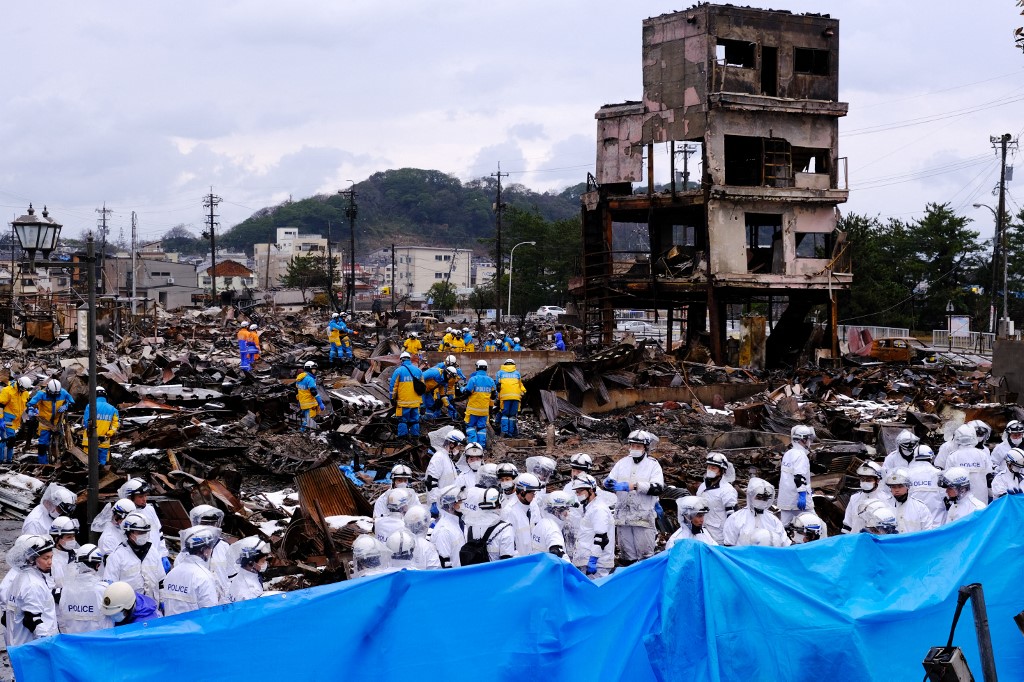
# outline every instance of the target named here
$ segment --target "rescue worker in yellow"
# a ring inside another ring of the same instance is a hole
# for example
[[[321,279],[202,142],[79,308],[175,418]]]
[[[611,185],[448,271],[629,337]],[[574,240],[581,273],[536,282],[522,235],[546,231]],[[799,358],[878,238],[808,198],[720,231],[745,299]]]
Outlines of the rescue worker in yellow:
[[[422,342],[419,340],[417,332],[414,331],[409,333],[408,337],[403,343],[403,349],[411,355],[417,357],[421,354],[422,348]]]
[[[466,351],[466,347],[464,339],[461,333],[457,329],[453,333],[452,339],[450,343],[450,351],[457,353],[461,353]]]
[[[495,381],[487,375],[488,366],[486,361],[479,359],[476,363],[476,371],[470,376],[462,393],[468,397],[465,415],[465,420],[467,424],[466,434],[467,442],[480,444],[481,448],[486,448],[488,419],[493,396],[496,389]]]
[[[96,426],[98,459],[100,466],[106,466],[111,442],[119,427],[119,413],[115,406],[109,404],[106,399],[106,391],[104,387],[96,387],[96,395],[97,415]],[[88,433],[90,417],[90,410],[87,404],[83,417],[83,426],[84,430],[82,444],[84,449],[88,449]]]
[[[261,351],[259,335],[257,334],[258,325],[254,323],[249,325],[248,330],[249,334],[248,339],[248,345],[251,361],[253,363],[259,359]]]
[[[411,355],[407,352],[402,352],[400,358],[402,363],[393,373],[391,379],[391,389],[392,403],[396,408],[396,415],[398,422],[396,434],[398,438],[412,437],[417,439],[420,434],[420,411],[423,401],[422,394],[416,391],[415,382],[423,383],[422,372],[412,364]]]
[[[59,421],[61,417],[70,407],[74,400],[57,379],[51,379],[46,383],[45,390],[37,391],[27,403],[26,414],[39,417],[38,434],[39,438],[37,451],[39,464],[48,464],[48,458],[53,432],[59,428]]]
[[[438,349],[440,352],[449,351],[452,347],[452,342],[454,338],[452,327],[448,327],[445,334],[442,339],[439,345]]]
[[[251,370],[252,357],[249,351],[249,335],[248,324],[243,322],[237,334],[237,340],[240,354],[241,370],[246,371]]]
[[[297,397],[302,415],[302,420],[299,432],[305,432],[309,428],[315,427],[315,419],[325,408],[324,404],[318,393],[315,377],[316,363],[312,361],[307,361],[302,372],[296,377],[295,385],[297,389]]]
[[[501,435],[505,436],[516,437],[518,433],[517,418],[522,397],[526,391],[519,372],[517,371],[515,361],[510,358],[505,360],[496,376],[496,382],[498,386],[501,420]]]
[[[27,402],[30,398],[33,385],[32,379],[28,376],[20,376],[17,381],[12,381],[0,391],[0,404],[3,408],[3,416],[4,432],[0,438],[0,463],[12,463],[16,435],[21,426],[22,415],[25,411]]]

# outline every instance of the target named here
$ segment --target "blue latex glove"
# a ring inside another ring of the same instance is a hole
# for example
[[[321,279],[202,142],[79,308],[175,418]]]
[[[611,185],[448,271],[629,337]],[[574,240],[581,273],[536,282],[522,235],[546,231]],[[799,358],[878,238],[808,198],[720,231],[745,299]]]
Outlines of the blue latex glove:
[[[38,409],[34,408],[29,408],[25,411],[25,415],[29,417],[34,417],[38,416]]]
[[[616,492],[628,492],[630,488],[630,484],[627,482],[615,482],[612,489]]]
[[[807,496],[806,492],[802,491],[798,493],[798,500],[797,505],[799,510],[802,511],[806,510],[807,506],[807,502],[806,498]]]
[[[68,407],[67,405],[64,405],[57,409],[58,414],[62,414],[67,412],[69,408]]]
[[[614,491],[615,489],[616,482],[614,479],[606,478],[603,482],[603,488],[608,491]]]
[[[319,411],[323,411],[325,410],[325,406],[322,400],[318,399],[317,403]]]
[[[172,565],[168,557],[164,556],[166,557],[162,557],[162,563],[165,573],[170,572]]]
[[[595,556],[590,556],[585,571],[586,575],[592,575],[596,574],[597,570],[597,566],[598,558]]]
[[[436,502],[431,504],[430,511],[431,516],[435,518],[439,516],[439,511]]]

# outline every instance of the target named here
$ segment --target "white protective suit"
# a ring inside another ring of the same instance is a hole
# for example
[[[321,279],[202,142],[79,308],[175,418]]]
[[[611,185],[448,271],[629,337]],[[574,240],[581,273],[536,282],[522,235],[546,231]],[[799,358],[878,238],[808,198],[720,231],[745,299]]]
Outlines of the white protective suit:
[[[947,460],[947,469],[957,466],[964,468],[967,472],[971,482],[971,495],[985,507],[988,502],[988,486],[987,475],[993,473],[991,459],[986,449],[976,448],[960,448],[953,452]]]
[[[772,541],[772,546],[781,547],[790,545],[792,542],[785,530],[784,526],[779,519],[768,511],[758,512],[753,505],[753,494],[748,487],[746,507],[733,513],[726,522],[723,529],[723,544],[730,546],[744,546],[753,544],[755,530],[764,529],[770,534]]]
[[[935,525],[932,511],[926,504],[908,494],[906,501],[901,503],[893,497],[898,531],[901,534],[933,529]]]
[[[682,540],[692,539],[713,546],[717,546],[718,544],[705,528],[701,528],[701,532],[694,534],[690,525],[683,523],[680,527],[668,540],[666,544],[666,550],[670,549],[678,542]],[[707,515],[705,515],[705,525],[706,523]]]
[[[992,484],[992,492],[993,498],[997,498],[1007,494],[1020,494],[1024,493],[1024,479],[1018,474],[1012,472],[1004,466],[996,475]]]
[[[894,505],[894,501],[888,488],[880,480],[877,486],[872,492],[860,490],[852,495],[847,505],[843,522],[842,533],[857,534],[865,527],[859,512],[863,504],[869,500],[875,499],[883,502],[890,507]]]
[[[136,592],[144,594],[159,603],[161,599],[159,585],[166,575],[156,546],[150,543],[147,552],[141,562],[126,540],[116,548],[104,561],[103,579],[111,583],[119,581],[127,582]]]
[[[437,481],[436,486],[427,492],[428,502],[432,504],[436,503],[441,490],[453,484],[458,473],[446,448],[437,448],[427,466],[425,474],[428,479],[433,479]]]
[[[795,442],[792,446],[783,456],[781,463],[781,472],[778,491],[777,505],[782,512],[781,517],[783,525],[787,525],[794,517],[802,511],[814,512],[810,480],[810,463],[807,449]],[[798,498],[800,491],[805,493],[805,509],[800,510],[798,506]],[[795,480],[799,476],[802,480],[801,485],[797,485]]]
[[[572,558],[573,564],[584,572],[591,556],[597,556],[597,571],[593,577],[598,578],[608,575],[614,567],[615,553],[615,537],[616,529],[611,511],[600,497],[598,497],[584,505]]]
[[[935,466],[941,470],[948,468],[948,458],[958,448],[953,437],[948,440],[943,442],[936,454],[933,463]]]
[[[456,515],[442,509],[438,520],[434,528],[431,540],[436,550],[443,568],[452,568],[461,567],[459,552],[465,541],[465,537],[460,518]]]
[[[185,554],[181,561],[169,572],[164,580],[164,586],[161,592],[165,615],[170,616],[216,605],[220,603],[216,579],[202,558],[193,554]]]
[[[96,544],[104,556],[108,556],[115,550],[117,546],[125,542],[126,538],[119,526],[110,521],[105,526]]]
[[[1005,461],[1006,455],[1011,448],[1019,448],[1024,449],[1024,442],[1016,445],[1012,444],[1007,441],[1007,435],[1004,434],[1002,442],[998,443],[992,450],[990,454],[991,467],[993,471],[1001,471],[1005,466]]]
[[[551,552],[553,548],[558,548],[564,555],[566,547],[566,541],[563,534],[561,525],[558,521],[547,514],[542,514],[542,517],[533,526],[531,533],[533,553],[542,553]]]
[[[697,495],[702,497],[708,502],[709,510],[705,515],[704,528],[718,544],[722,543],[724,526],[727,519],[735,510],[738,503],[738,493],[730,482],[726,482],[723,476],[719,476],[716,480],[712,482],[713,487],[708,487],[707,479],[701,483],[697,490]]]
[[[162,535],[162,526],[153,504],[148,503],[137,511],[144,515],[151,525],[151,537],[157,545],[158,553],[160,557],[168,557],[169,553],[164,539]]]
[[[114,627],[112,619],[102,614],[101,607],[103,594],[109,583],[101,579],[99,574],[87,566],[75,563],[71,569],[77,569],[65,576],[65,582],[57,609],[57,618],[60,631],[66,634],[84,633]]]
[[[260,597],[263,595],[263,586],[262,581],[258,574],[248,570],[239,568],[239,570],[231,580],[228,593],[228,600],[231,602],[238,602]]]
[[[908,469],[913,462],[913,455],[909,461],[904,457],[898,448],[886,456],[882,466],[883,470],[883,478],[893,471],[899,468]]]
[[[427,538],[416,535],[416,548],[414,552],[414,567],[418,570],[434,570],[442,568],[436,548]]]
[[[54,548],[49,581],[57,588],[63,589],[65,582],[67,573],[75,570],[76,559],[74,550],[68,551],[58,546]]]
[[[943,525],[948,524],[966,517],[970,515],[976,511],[984,509],[986,505],[982,504],[972,493],[969,492],[959,500],[951,504],[946,513]]]
[[[907,468],[909,483],[910,496],[924,503],[929,509],[932,515],[932,528],[937,527],[942,524],[945,517],[946,509],[943,501],[946,496],[945,490],[938,487],[938,482],[941,472],[927,461],[920,460],[914,462]]]
[[[516,556],[515,543],[515,533],[511,524],[501,519],[499,513],[491,510],[479,510],[465,514],[467,524],[465,534],[466,540],[483,538],[489,528],[497,524],[488,539],[487,546],[489,561],[496,561],[503,557],[511,558]]]
[[[390,512],[385,516],[379,517],[374,519],[374,534],[381,543],[385,543],[392,533],[398,530],[405,530],[405,525],[402,512]]]
[[[218,599],[220,603],[226,603],[230,588],[231,578],[239,568],[228,543],[222,540],[215,545],[208,567],[215,579],[218,591]],[[173,563],[175,567],[187,556],[187,552],[178,552]]]
[[[26,516],[23,522],[22,534],[29,534],[40,535],[44,537],[49,537],[49,530],[52,523],[56,516],[52,516],[41,502]]]
[[[614,515],[616,526],[616,540],[625,560],[631,562],[638,561],[653,555],[657,536],[655,507],[661,490],[664,486],[664,477],[660,463],[648,454],[638,464],[628,455],[615,463],[608,477],[618,482],[629,482],[630,492],[615,492],[617,499]]]
[[[34,566],[20,570],[11,586],[6,611],[8,648],[46,637],[58,634],[58,629],[55,605],[51,589],[43,573]],[[37,623],[33,632],[24,623],[24,614],[27,612],[37,615]]]
[[[539,515],[537,508],[532,505],[523,504],[516,496],[515,501],[511,506],[503,508],[501,515],[504,520],[511,524],[515,540],[516,556],[526,556],[533,553],[532,534],[533,519]]]

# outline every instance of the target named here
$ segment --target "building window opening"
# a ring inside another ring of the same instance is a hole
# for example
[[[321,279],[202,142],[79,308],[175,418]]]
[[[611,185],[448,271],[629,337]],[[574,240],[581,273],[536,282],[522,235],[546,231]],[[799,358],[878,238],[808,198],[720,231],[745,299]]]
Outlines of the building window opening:
[[[830,170],[829,165],[829,150],[824,148],[812,148],[792,147],[792,162],[794,171],[800,173],[823,174],[829,174]]]
[[[794,73],[827,76],[830,72],[830,55],[829,51],[809,48],[800,48],[794,48]]]
[[[795,237],[796,241],[796,258],[802,258],[826,259],[831,257],[834,244],[833,233],[796,233]]]
[[[728,66],[743,68],[756,68],[756,44],[747,41],[733,40],[718,38],[716,46],[716,57],[718,62]]]
[[[782,249],[782,215],[776,214],[768,214],[746,213],[745,217],[747,236],[747,268],[749,273],[769,273],[780,274],[784,272],[784,265]]]

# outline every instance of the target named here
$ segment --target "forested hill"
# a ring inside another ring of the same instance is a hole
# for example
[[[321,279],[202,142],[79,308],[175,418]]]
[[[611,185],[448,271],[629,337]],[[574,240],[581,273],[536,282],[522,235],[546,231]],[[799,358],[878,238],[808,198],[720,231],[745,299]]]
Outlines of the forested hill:
[[[452,176],[439,171],[405,168],[380,172],[355,185],[358,214],[356,223],[357,255],[394,243],[478,248],[478,237],[493,237],[495,222],[492,206],[496,198],[496,180],[489,177],[464,183]],[[219,236],[217,245],[252,252],[253,244],[272,241],[277,227],[298,227],[303,234],[326,234],[330,221],[333,239],[346,240],[348,236],[348,219],[345,214],[348,198],[335,194],[316,196],[263,209]],[[518,184],[503,186],[502,200],[508,206],[537,212],[550,222],[580,215],[579,198],[586,185],[582,183],[557,193],[538,193]]]

